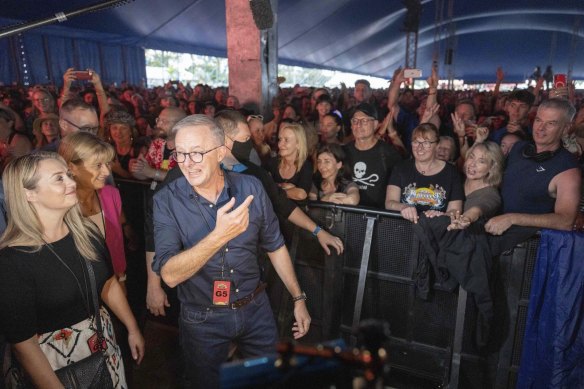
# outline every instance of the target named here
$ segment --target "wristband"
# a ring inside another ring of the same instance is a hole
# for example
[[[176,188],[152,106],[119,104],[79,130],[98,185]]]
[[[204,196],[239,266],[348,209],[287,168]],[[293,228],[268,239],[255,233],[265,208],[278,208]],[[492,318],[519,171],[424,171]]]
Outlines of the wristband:
[[[300,295],[292,298],[294,303],[298,301],[304,300],[305,302],[307,299],[307,297],[304,291],[302,291]]]
[[[158,170],[156,170],[156,172],[154,176],[154,180],[158,180],[160,176],[160,171]]]
[[[319,235],[318,234],[322,229],[321,227],[317,225],[315,229],[312,232],[313,235],[315,236]]]

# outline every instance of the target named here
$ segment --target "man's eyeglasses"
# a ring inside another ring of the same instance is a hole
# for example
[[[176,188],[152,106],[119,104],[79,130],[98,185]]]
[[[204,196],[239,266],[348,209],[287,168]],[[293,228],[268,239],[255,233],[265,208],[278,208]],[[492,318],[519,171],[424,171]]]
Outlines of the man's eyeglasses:
[[[96,135],[99,129],[99,126],[79,126],[72,122],[64,118],[61,118],[62,120],[78,129],[79,131],[91,133],[91,134]]]
[[[432,144],[437,143],[439,142],[435,141],[421,141],[423,142],[416,141],[412,141],[412,146],[413,148],[417,148],[420,144],[425,149],[426,149],[430,148]]]
[[[257,119],[263,122],[264,118],[263,115],[250,115],[247,117],[247,121],[248,123],[253,119]]]
[[[362,125],[366,124],[375,120],[376,119],[370,118],[362,118],[360,119],[356,118],[352,118],[351,120],[351,124],[354,125]]]
[[[219,145],[209,150],[202,152],[192,152],[186,153],[175,151],[172,154],[177,163],[183,163],[187,160],[187,155],[193,163],[199,163],[203,161],[204,155],[224,145]]]
[[[47,97],[43,98],[37,98],[32,100],[35,102],[41,102],[46,103],[50,101],[51,100]]]

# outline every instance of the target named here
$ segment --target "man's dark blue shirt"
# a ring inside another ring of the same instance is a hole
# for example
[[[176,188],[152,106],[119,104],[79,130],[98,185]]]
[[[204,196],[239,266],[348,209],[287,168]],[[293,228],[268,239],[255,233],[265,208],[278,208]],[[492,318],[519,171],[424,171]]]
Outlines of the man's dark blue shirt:
[[[284,246],[284,240],[280,232],[279,225],[271,204],[259,180],[254,177],[223,171],[225,175],[225,185],[215,205],[196,193],[184,176],[169,183],[154,195],[153,213],[156,254],[152,268],[158,275],[165,263],[172,257],[182,251],[193,247],[208,235],[215,227],[217,211],[233,197],[237,200],[233,208],[237,208],[249,195],[255,196],[249,207],[249,225],[246,231],[235,238],[211,257],[207,263],[191,278],[178,285],[178,296],[181,303],[196,307],[208,307],[212,305],[212,295],[213,281],[222,277],[221,265],[224,260],[224,268],[223,277],[232,279],[231,303],[252,293],[259,284],[260,274],[257,258],[259,247],[268,252],[273,252]]]

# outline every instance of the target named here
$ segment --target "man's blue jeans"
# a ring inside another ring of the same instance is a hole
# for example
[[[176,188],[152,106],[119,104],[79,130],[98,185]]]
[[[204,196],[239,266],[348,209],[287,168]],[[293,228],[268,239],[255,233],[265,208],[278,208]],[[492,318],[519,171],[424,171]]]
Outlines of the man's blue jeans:
[[[238,349],[244,357],[257,357],[275,352],[278,338],[276,327],[269,301],[266,293],[262,292],[249,303],[240,309],[233,310],[229,308],[206,308],[198,309],[182,304],[179,324],[181,345],[184,356],[186,377],[190,388],[199,388],[210,389],[219,387],[219,373],[221,364],[227,360],[229,349],[232,342],[237,344]]]

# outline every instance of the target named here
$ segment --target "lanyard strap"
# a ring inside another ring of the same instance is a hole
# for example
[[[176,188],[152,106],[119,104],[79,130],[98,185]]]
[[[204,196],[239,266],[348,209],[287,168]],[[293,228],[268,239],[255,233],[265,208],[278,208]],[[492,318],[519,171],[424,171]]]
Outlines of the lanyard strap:
[[[101,319],[99,312],[99,308],[97,288],[96,284],[95,275],[93,268],[89,262],[85,259],[78,256],[80,260],[84,263],[87,270],[88,276],[90,283],[90,288],[92,293],[92,297],[94,310],[94,315],[96,323],[96,330],[99,339],[103,339],[103,333]],[[85,303],[88,310],[88,314],[91,316],[88,305],[89,305],[81,287],[79,280],[73,271],[55,251],[49,243],[45,242],[46,246],[65,267],[72,275],[75,279],[82,297]]]

